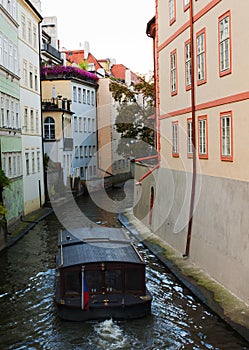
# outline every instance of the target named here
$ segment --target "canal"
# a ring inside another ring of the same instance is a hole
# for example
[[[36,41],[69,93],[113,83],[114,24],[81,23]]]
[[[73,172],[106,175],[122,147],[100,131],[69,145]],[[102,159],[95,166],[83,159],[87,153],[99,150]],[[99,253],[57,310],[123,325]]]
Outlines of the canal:
[[[54,301],[55,273],[55,258],[57,246],[57,234],[59,229],[69,225],[79,226],[88,221],[107,226],[121,226],[116,217],[121,204],[129,207],[132,195],[126,202],[123,189],[112,189],[108,194],[100,192],[94,203],[89,196],[83,196],[73,203],[69,203],[63,207],[57,208],[55,212],[39,223],[23,238],[11,248],[0,255],[1,272],[0,277],[0,350],[11,349],[82,350],[89,350],[134,349],[145,350],[216,349],[226,349],[230,350],[249,349],[248,344],[197,300],[193,296],[188,290],[184,288],[166,268],[138,241],[137,246],[141,254],[147,263],[147,285],[153,296],[152,315],[143,319],[124,322],[116,322],[112,320],[101,322],[76,323],[62,321],[57,316]]]

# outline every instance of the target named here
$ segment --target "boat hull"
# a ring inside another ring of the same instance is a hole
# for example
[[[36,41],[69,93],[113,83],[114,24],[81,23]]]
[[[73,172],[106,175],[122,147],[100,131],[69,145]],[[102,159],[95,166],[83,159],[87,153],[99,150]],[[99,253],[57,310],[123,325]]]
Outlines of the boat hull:
[[[59,317],[64,320],[73,321],[81,321],[100,320],[100,321],[112,318],[112,319],[117,320],[129,320],[133,319],[142,318],[151,314],[151,298],[148,294],[143,300],[139,297],[136,298],[137,300],[130,301],[124,304],[120,303],[107,303],[95,304],[91,302],[87,310],[82,310],[81,307],[65,304],[61,304],[57,303],[57,309]]]

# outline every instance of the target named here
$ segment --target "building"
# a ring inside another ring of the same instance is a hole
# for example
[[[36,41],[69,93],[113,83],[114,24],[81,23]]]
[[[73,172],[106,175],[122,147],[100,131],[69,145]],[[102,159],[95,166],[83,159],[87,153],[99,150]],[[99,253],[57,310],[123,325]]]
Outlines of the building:
[[[46,171],[45,174],[47,196],[46,200],[59,198],[64,196],[67,188],[71,188],[73,175],[72,162],[74,152],[73,143],[72,122],[71,101],[61,96],[57,97],[53,97],[50,99],[46,99],[42,100],[42,114],[43,136],[45,164]]]
[[[18,47],[20,74],[20,110],[22,130],[21,138],[22,142],[23,177],[24,195],[24,215],[25,215],[41,207],[44,203],[44,182],[43,159],[41,116],[40,81],[40,25],[42,18],[34,5],[30,1],[18,0],[18,21],[19,25],[18,34]]]
[[[110,84],[113,77],[122,81],[128,85],[131,85],[138,81],[138,78],[123,65],[117,65],[117,69],[113,70],[115,65],[115,60],[107,59],[98,60],[93,56],[89,50],[89,44],[85,43],[85,50],[70,50],[64,51],[67,61],[74,65],[85,65],[87,70],[97,74],[99,78],[98,82],[97,101],[97,140],[98,162],[98,167],[100,179],[105,179],[105,186],[109,186],[113,183],[121,181],[130,176],[130,161],[121,156],[117,152],[117,148],[120,137],[120,134],[116,131],[115,124],[118,104],[113,98],[110,89]]]
[[[248,115],[249,103],[248,63],[249,55],[249,43],[246,37],[249,27],[248,17],[249,5],[248,1],[241,1],[239,8],[234,1],[214,0],[181,1],[171,0],[167,1],[157,0],[155,21],[151,21],[146,33],[153,37],[154,46],[156,95],[157,146],[160,156],[160,166],[143,179],[145,171],[141,166],[137,166],[137,177],[142,178],[141,187],[134,192],[142,194],[141,205],[135,207],[135,214],[169,245],[182,255],[246,303],[248,303],[248,291],[247,278],[249,271],[248,257],[249,253],[248,209],[249,171],[245,141],[249,131]]]
[[[16,221],[22,214],[24,208],[23,187],[22,147],[21,136],[20,94],[20,87],[18,41],[18,24],[17,1],[7,2],[1,2],[0,9],[0,153],[0,165],[4,172],[11,182],[10,188],[5,189],[1,195],[1,201],[7,210],[6,219],[7,226]],[[5,239],[4,234],[1,230],[0,241],[0,250],[5,246]]]
[[[70,167],[70,175],[73,179],[77,179],[77,184],[83,185],[86,180],[90,180],[97,177],[97,146],[96,99],[98,84],[98,79],[96,75],[79,68],[71,66],[51,66],[43,68],[41,73],[42,85],[42,97],[43,101],[48,101],[52,99],[62,99],[65,101],[70,101],[72,114],[72,136],[68,135],[69,139],[73,138],[73,150],[72,159],[67,157],[67,162],[72,163]],[[55,119],[60,120],[54,116],[55,110],[50,110],[48,116],[48,110],[43,116],[43,124],[45,143],[54,141],[54,145],[63,138],[59,135],[57,130],[51,133],[45,134],[48,127],[47,123],[51,124],[49,129],[56,127]],[[48,155],[54,163],[58,161],[58,155],[54,158],[50,152]],[[62,117],[61,112],[61,122],[65,121]],[[62,130],[60,125],[58,130]],[[63,166],[64,169],[69,168]],[[75,182],[72,186],[75,187]]]
[[[57,33],[57,17],[53,16],[49,17],[44,17],[42,21],[41,28],[41,50],[40,54],[41,64],[43,66],[47,64],[50,65],[54,65],[63,64],[63,55],[60,53],[59,48],[59,43]]]

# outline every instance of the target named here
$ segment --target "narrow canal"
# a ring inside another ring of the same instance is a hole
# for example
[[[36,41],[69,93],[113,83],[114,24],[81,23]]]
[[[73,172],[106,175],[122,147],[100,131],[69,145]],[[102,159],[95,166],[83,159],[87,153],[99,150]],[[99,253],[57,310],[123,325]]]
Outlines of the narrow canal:
[[[114,189],[108,193],[114,208],[107,211],[94,204],[90,197],[86,196],[77,199],[76,205],[79,211],[69,205],[56,211],[60,218],[56,214],[52,214],[38,224],[21,240],[7,251],[0,255],[1,272],[0,277],[0,346],[2,350],[8,349],[85,350],[137,349],[141,350],[224,349],[232,350],[249,349],[248,344],[193,297],[142,244],[138,242],[138,249],[148,265],[147,272],[147,279],[148,287],[153,296],[152,315],[147,318],[125,322],[116,322],[112,320],[101,322],[76,323],[62,321],[57,317],[54,302],[55,268],[55,260],[58,230],[62,227],[62,217],[66,223],[69,217],[76,226],[83,223],[86,217],[93,222],[107,226],[120,226],[117,217],[117,211],[118,203],[124,199],[124,193],[122,189]],[[108,203],[106,195],[99,193],[98,202]],[[84,213],[82,218],[79,212]]]

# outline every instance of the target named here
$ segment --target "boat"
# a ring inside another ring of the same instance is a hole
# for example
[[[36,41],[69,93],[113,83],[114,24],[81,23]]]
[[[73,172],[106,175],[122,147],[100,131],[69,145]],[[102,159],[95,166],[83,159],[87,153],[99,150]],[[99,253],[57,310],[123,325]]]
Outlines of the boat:
[[[55,300],[59,317],[62,319],[70,321],[83,321],[112,319],[115,320],[127,320],[145,317],[151,313],[151,307],[152,297],[146,286],[146,265],[132,241],[123,228],[99,227],[87,227],[74,229],[69,231],[65,230],[61,230],[58,235],[58,252],[56,258],[56,285]]]

